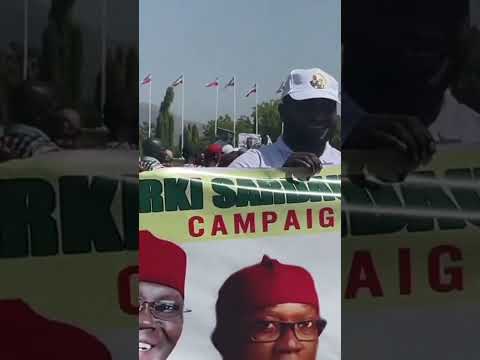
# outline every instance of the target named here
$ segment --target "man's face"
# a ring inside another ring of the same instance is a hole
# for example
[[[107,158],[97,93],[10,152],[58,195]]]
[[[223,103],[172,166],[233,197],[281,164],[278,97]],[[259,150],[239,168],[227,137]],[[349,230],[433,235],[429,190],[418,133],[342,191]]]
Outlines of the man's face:
[[[256,342],[250,341],[245,344],[241,353],[242,355],[241,360],[312,360],[316,359],[318,344],[318,335],[312,341],[302,341],[298,339],[293,329],[284,327],[280,332],[276,341],[262,342]],[[256,324],[251,329],[250,337],[256,332],[261,340],[262,333],[268,333],[271,329],[275,328],[275,322],[288,322],[303,323],[300,327],[312,325],[308,321],[320,319],[316,308],[310,305],[293,303],[288,303],[269,307],[256,311],[251,318],[246,321],[250,324]]]
[[[183,326],[183,299],[180,293],[176,290],[169,287],[157,284],[145,282],[139,282],[139,300],[142,302],[157,303],[157,309],[152,309],[152,305],[144,306],[142,310],[139,314],[139,360],[165,360],[173,350],[180,337]]]
[[[290,145],[297,145],[295,151],[302,151],[315,153],[323,150],[325,142],[329,139],[331,132],[335,125],[336,113],[336,102],[328,99],[307,99],[309,100],[292,101],[282,105],[280,112],[285,123],[284,136]]]

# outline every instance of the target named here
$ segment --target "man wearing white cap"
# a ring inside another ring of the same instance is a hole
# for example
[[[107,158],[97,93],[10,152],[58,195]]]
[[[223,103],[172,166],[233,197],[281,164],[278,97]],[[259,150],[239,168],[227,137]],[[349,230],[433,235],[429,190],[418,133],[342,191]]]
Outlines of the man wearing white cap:
[[[231,163],[229,167],[240,168],[267,168],[298,167],[307,168],[313,174],[320,170],[324,165],[340,165],[341,157],[340,152],[332,147],[329,142],[335,128],[337,109],[337,103],[339,103],[338,88],[338,82],[330,75],[318,68],[311,69],[299,69],[291,71],[283,88],[282,101],[279,107],[280,116],[284,125],[283,135],[279,137],[275,143],[258,149],[251,149]]]

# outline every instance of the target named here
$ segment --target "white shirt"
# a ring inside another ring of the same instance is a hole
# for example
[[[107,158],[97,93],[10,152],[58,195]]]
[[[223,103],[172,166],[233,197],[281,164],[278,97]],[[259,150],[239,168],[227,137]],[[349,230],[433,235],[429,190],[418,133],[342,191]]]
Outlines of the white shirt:
[[[275,143],[263,147],[259,149],[251,149],[233,161],[229,166],[232,168],[281,168],[283,165],[293,152],[280,136]],[[321,156],[319,158],[322,165],[337,165],[341,164],[341,152],[332,147],[327,141],[325,149]]]
[[[461,104],[453,95],[448,88],[444,95],[443,103],[439,114],[435,120],[430,126],[429,129],[434,139],[438,144],[450,144],[454,143],[463,144],[471,144],[480,143],[480,114],[475,111],[464,104]],[[344,92],[343,97],[342,138],[345,140],[352,132],[357,124],[366,113]]]
[[[471,144],[480,144],[480,114],[475,112],[475,111],[464,104],[461,104],[453,95],[450,90],[447,90],[445,94],[441,110],[436,120],[429,128],[430,131],[435,140],[440,144],[450,144],[454,143]]]

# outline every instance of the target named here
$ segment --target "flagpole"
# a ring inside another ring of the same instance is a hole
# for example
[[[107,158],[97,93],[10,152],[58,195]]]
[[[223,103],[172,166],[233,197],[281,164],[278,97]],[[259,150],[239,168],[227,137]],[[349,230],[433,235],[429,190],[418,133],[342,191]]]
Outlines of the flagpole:
[[[182,98],[181,121],[181,146],[180,148],[181,152],[180,156],[183,158],[184,138],[184,97],[185,79],[184,74],[182,74]]]
[[[259,85],[255,84],[255,108],[256,126],[256,132],[255,132],[258,136],[258,86]]]
[[[215,115],[215,139],[217,136],[218,118],[218,109],[219,91],[219,85],[217,85],[216,88],[216,98]]]
[[[148,133],[148,137],[151,138],[151,108],[152,86],[152,82],[150,79],[149,86],[149,124]]]
[[[23,80],[26,80],[28,76],[28,39],[29,41],[28,32],[28,28],[29,30],[28,24],[29,2],[29,0],[24,0],[24,46],[23,67]]]
[[[103,0],[102,5],[102,16],[101,39],[101,78],[100,109],[102,120],[104,120],[104,110],[106,99],[106,68],[107,46],[107,0]]]
[[[235,75],[233,77],[234,84],[233,82],[233,146],[235,149],[236,145],[236,80],[237,82]]]

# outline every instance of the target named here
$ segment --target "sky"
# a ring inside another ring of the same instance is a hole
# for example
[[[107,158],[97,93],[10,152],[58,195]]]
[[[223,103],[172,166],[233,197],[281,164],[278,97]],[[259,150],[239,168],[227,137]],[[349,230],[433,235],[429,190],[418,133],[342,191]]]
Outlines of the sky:
[[[205,122],[215,117],[215,88],[205,88],[206,83],[220,77],[221,87],[219,93],[219,114],[233,113],[233,88],[224,89],[223,85],[235,74],[237,78],[237,116],[251,114],[255,103],[255,96],[245,97],[247,90],[257,83],[258,103],[278,97],[275,92],[292,69],[319,67],[330,73],[340,81],[340,0],[250,0],[236,1],[214,0],[205,1],[189,0],[166,1],[141,0],[139,12],[139,64],[140,80],[151,72],[153,78],[152,91],[152,103],[159,104],[163,98],[166,89],[180,74],[185,73],[185,120],[191,122],[198,121]],[[179,117],[181,106],[181,89],[179,85],[175,90],[175,99],[172,110]],[[148,102],[148,86],[143,86],[139,89],[141,102]]]

